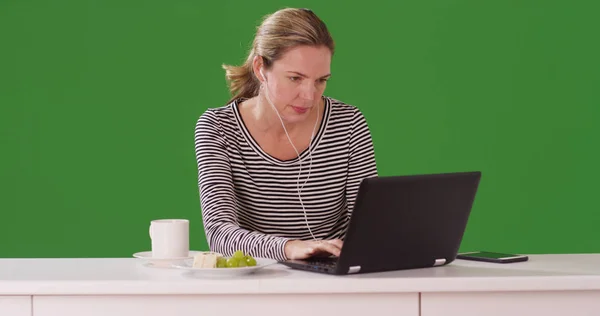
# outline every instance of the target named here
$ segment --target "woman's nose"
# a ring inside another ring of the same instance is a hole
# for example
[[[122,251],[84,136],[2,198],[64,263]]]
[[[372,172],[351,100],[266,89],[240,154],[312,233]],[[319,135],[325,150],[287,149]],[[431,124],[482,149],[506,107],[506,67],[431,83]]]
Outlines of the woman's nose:
[[[315,95],[316,89],[315,85],[309,82],[307,84],[303,85],[303,86],[301,89],[301,98],[304,99],[312,101],[313,100]]]

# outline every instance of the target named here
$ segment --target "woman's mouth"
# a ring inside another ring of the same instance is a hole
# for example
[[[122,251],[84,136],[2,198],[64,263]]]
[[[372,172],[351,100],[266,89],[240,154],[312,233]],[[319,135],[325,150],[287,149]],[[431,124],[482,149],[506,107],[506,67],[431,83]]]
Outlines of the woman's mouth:
[[[303,107],[291,106],[295,112],[299,114],[303,114],[307,112],[308,110],[308,108]]]

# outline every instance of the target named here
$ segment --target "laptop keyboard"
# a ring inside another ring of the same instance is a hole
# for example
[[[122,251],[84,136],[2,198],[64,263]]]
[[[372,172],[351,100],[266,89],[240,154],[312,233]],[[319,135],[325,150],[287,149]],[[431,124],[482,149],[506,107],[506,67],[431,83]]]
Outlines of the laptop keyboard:
[[[307,259],[305,260],[308,264],[321,267],[329,268],[333,268],[336,266],[337,262],[337,258],[310,258],[312,259]]]

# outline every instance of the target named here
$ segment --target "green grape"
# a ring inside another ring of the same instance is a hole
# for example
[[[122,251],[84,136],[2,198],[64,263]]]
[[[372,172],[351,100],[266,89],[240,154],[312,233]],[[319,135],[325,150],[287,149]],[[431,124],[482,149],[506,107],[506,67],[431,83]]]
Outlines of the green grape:
[[[217,268],[226,268],[227,266],[227,259],[223,257],[219,257],[217,260]]]
[[[245,262],[247,266],[256,266],[257,263],[255,259],[251,256],[246,256],[245,258]]]
[[[246,267],[247,265],[246,261],[243,257],[241,260],[238,260],[238,267]]]
[[[238,267],[238,260],[236,258],[232,257],[226,260],[226,264],[227,268],[234,268]]]
[[[244,259],[244,255],[243,251],[239,250],[238,250],[233,254],[233,258],[238,259],[236,260],[240,260]]]

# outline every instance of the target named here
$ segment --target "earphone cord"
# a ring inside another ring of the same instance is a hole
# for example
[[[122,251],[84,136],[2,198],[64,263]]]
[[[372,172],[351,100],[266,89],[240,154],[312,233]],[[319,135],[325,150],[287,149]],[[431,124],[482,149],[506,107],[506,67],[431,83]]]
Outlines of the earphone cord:
[[[315,241],[316,239],[313,233],[308,222],[307,215],[304,204],[302,200],[301,194],[301,190],[307,182],[310,175],[312,164],[312,149],[311,151],[312,142],[315,132],[319,117],[320,107],[318,103],[317,108],[317,114],[315,124],[311,136],[309,144],[309,158],[310,156],[309,171],[307,177],[301,188],[300,185],[300,177],[302,170],[302,159],[300,158],[300,154],[297,149],[294,145],[288,133],[284,123],[278,111],[271,101],[269,96],[268,89],[265,84],[266,96],[268,101],[275,111],[280,120],[285,133],[291,145],[296,153],[300,163],[300,168],[297,180],[297,187],[299,200],[301,204],[304,214],[306,224],[310,234]]]

